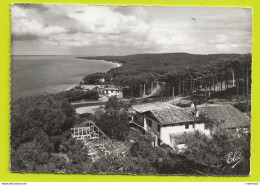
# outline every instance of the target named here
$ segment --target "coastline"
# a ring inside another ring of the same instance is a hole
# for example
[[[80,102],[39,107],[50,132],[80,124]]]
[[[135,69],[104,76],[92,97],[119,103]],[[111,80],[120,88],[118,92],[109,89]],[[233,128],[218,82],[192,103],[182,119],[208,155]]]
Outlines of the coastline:
[[[120,67],[124,64],[119,62],[120,61],[113,61],[101,59],[95,58],[81,57],[76,57],[74,58],[85,60],[95,60],[102,61],[110,63],[114,63],[117,65],[114,67]]]
[[[123,64],[116,61],[111,61],[103,60],[99,60],[101,61],[105,61],[106,62],[115,64],[115,67],[113,68],[121,67]],[[109,68],[109,70],[110,70],[110,69]]]
[[[122,66],[123,64],[124,63],[120,63],[117,61],[111,61],[100,59],[89,59],[85,58],[75,57],[76,59],[89,60],[96,60],[105,62],[114,64],[114,67],[112,67],[106,71],[107,73],[110,69],[114,68],[117,68]],[[74,84],[68,88],[63,91],[67,91],[71,90],[76,87],[80,85],[80,81],[79,83]]]
[[[67,91],[71,90],[79,85],[78,83],[76,84],[74,84],[68,88],[63,91]]]

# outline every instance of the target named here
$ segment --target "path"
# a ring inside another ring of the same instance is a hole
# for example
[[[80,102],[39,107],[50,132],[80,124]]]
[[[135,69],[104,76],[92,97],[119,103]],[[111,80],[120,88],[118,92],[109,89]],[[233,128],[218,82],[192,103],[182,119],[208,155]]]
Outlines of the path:
[[[99,105],[97,106],[93,106],[79,107],[75,109],[76,113],[79,114],[89,113],[94,114],[94,113],[96,110],[96,109],[100,107]]]

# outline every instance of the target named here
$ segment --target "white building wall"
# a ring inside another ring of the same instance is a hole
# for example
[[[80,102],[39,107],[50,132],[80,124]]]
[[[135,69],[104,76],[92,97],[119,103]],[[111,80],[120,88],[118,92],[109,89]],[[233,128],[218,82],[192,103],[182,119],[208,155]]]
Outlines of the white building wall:
[[[119,91],[118,96],[118,98],[123,98],[123,92]]]
[[[206,135],[209,134],[210,134],[210,130],[208,128],[206,131],[205,127],[205,123],[198,123],[196,124],[195,125],[195,130],[198,130],[206,134]]]
[[[177,133],[175,134],[180,134],[185,132],[189,132],[198,130],[207,135],[211,134],[210,133],[210,130],[205,130],[205,124],[203,123],[198,123],[194,124],[194,128],[193,129],[193,124],[189,124],[189,128],[187,129],[186,129],[184,124],[182,125],[178,125],[161,127],[160,136],[160,138],[164,143],[169,145],[173,147],[174,147],[172,142],[171,144],[170,134]]]
[[[160,125],[160,123],[152,119],[151,119],[145,115],[144,120],[144,128],[146,131],[150,131],[150,132],[152,131],[154,135],[155,139],[155,141],[154,145],[157,146],[158,146],[158,138],[160,138],[160,130],[158,133],[158,125]],[[147,124],[147,120],[150,120],[152,123],[152,127],[149,127]]]
[[[104,80],[106,79],[103,78],[99,79],[99,81],[100,82],[104,83],[106,81]]]
[[[110,90],[105,90],[104,93],[108,96],[110,97],[115,96],[118,98],[122,98],[123,97],[123,93],[122,92],[117,90],[113,90],[113,92]]]
[[[161,126],[160,129],[159,133],[158,130],[158,125],[162,125],[160,123],[146,116],[145,112],[144,114],[137,114],[136,119],[137,117],[137,121],[143,123],[144,125],[144,127],[143,127],[145,131],[151,131],[154,133],[155,139],[155,146],[159,145],[158,144],[157,138],[158,138],[163,142],[173,147],[174,147],[174,143],[172,143],[171,139],[170,134],[175,134],[173,133],[179,134],[183,134],[186,132],[190,132],[198,130],[207,135],[210,135],[210,131],[209,129],[205,129],[205,124],[203,123],[191,123],[190,122],[189,127],[187,130],[185,127],[186,124],[176,125]],[[148,127],[147,122],[147,120],[151,120],[152,122],[152,127]]]
[[[147,130],[147,125],[146,118],[145,114],[143,114],[144,118],[143,116],[144,129],[146,132]]]
[[[158,125],[159,123],[158,122],[148,118],[145,116],[145,127],[144,128],[147,132],[149,130],[153,132],[155,135],[159,136],[160,134],[160,132],[158,132]],[[152,123],[152,127],[149,127],[147,124],[147,120],[150,120]]]
[[[139,120],[142,122],[144,122],[144,129],[147,131],[152,131],[154,134],[156,138],[155,146],[159,145],[158,144],[157,138],[159,138],[163,142],[173,147],[173,145],[171,142],[170,134],[176,133],[177,134],[185,133],[186,132],[190,132],[198,130],[207,135],[211,134],[210,133],[210,130],[205,130],[205,124],[203,123],[199,123],[189,124],[189,128],[187,129],[185,128],[185,124],[181,125],[175,125],[173,126],[171,125],[164,127],[161,126],[159,133],[158,130],[158,125],[162,125],[160,123],[152,119],[151,119],[144,114],[142,118]],[[151,120],[152,122],[152,128],[148,127],[147,122],[147,120]],[[194,128],[193,126],[194,124]]]

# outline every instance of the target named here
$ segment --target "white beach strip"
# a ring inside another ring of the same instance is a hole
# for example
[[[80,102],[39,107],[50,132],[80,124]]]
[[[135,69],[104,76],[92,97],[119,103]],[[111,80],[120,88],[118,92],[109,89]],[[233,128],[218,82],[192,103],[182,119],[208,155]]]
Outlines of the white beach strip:
[[[73,84],[72,86],[64,90],[67,91],[68,91],[74,88],[80,84]]]
[[[101,61],[107,62],[110,63],[115,64],[115,68],[122,66],[123,64],[116,61],[100,60]],[[97,60],[99,59],[94,59]]]
[[[123,65],[123,64],[116,61],[110,61],[104,60],[100,60],[98,61],[106,62],[114,64],[114,68],[117,68]],[[68,91],[78,86],[80,84],[73,84],[73,85],[63,91]],[[96,58],[95,60],[97,60]]]
[[[119,67],[123,65],[120,63],[116,63],[116,67]]]

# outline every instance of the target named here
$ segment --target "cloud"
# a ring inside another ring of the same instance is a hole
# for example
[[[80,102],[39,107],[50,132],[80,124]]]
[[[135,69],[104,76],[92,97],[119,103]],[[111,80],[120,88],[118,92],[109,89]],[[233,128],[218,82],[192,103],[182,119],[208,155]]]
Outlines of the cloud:
[[[14,41],[23,41],[28,40],[26,41],[37,40],[38,38],[38,36],[33,34],[27,33],[19,35],[14,33],[14,34],[11,35],[11,40]]]
[[[24,3],[19,4],[21,3],[16,3],[11,6],[14,7],[14,6],[19,7],[25,9],[33,9],[41,13],[48,10],[48,8],[42,4],[38,4]]]
[[[18,20],[20,21],[15,21],[15,19],[12,23],[12,35],[13,35],[12,39],[17,40],[24,40],[28,39],[29,40],[36,39],[40,37],[45,37],[51,35],[60,34],[68,31],[66,30],[68,29],[58,26],[46,26],[42,23],[35,20],[25,19],[27,18],[23,19]]]
[[[14,4],[16,5],[12,7],[12,25],[11,23],[12,39],[13,41],[28,40],[34,40],[43,37],[48,37],[49,35],[53,35],[67,32],[69,30],[65,28],[60,26],[53,25],[49,25],[41,19],[32,17],[30,13],[26,10],[27,4],[25,4],[17,6],[17,4]],[[33,6],[30,4],[28,4],[29,7],[35,10],[35,7],[37,7],[37,9],[41,9],[42,6]]]
[[[146,32],[148,29],[148,25],[146,25],[146,23],[132,15],[125,15],[112,10],[114,9],[113,8],[109,8],[102,6],[88,6],[84,11],[80,11],[72,12],[68,14],[68,17],[75,20],[75,22],[79,23],[77,27],[79,31],[89,33],[89,32],[93,33],[108,34],[123,34],[127,33],[132,32],[139,34]]]
[[[70,51],[74,54],[98,55],[107,54],[128,54],[154,52],[180,52],[201,53],[205,54],[212,53],[225,53],[229,52],[236,53],[246,53],[251,52],[252,38],[251,40],[252,28],[252,24],[251,9],[235,8],[184,7],[155,7],[133,6],[99,6],[81,5],[33,4],[16,4],[12,6],[12,39],[14,45],[19,41],[24,41],[23,44],[28,46],[33,45],[39,48],[58,47],[60,53],[64,48],[64,53]],[[18,44],[15,51],[20,50]],[[192,17],[196,18],[196,21],[192,21]],[[31,52],[40,52],[35,49]],[[53,49],[50,52],[56,53]]]

